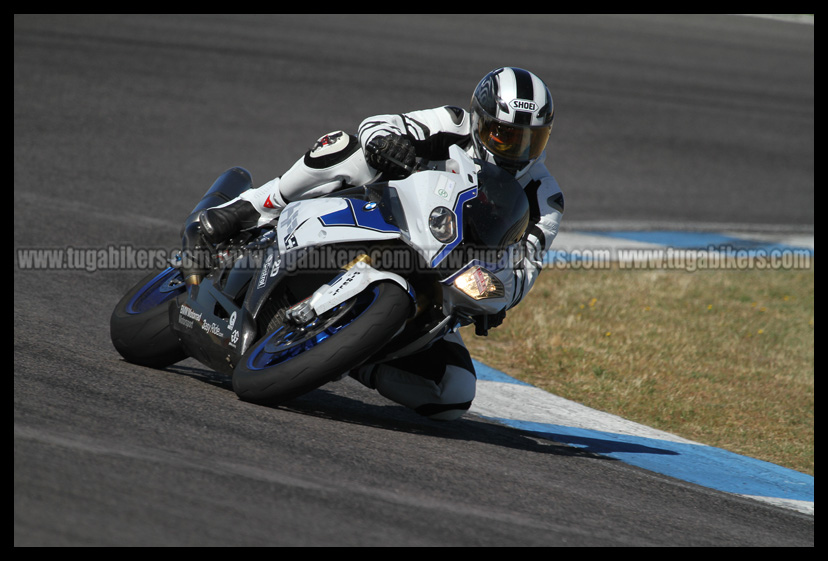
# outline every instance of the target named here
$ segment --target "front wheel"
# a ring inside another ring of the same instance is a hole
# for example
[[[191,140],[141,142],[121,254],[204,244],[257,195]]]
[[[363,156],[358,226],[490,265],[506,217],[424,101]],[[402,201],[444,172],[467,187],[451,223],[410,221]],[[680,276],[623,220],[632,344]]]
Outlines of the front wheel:
[[[358,366],[392,339],[408,318],[411,302],[409,295],[397,283],[381,282],[370,287],[357,296],[319,317],[314,324],[298,328],[285,321],[278,325],[245,353],[233,374],[233,389],[242,400],[259,403],[279,404],[317,388]]]
[[[187,357],[170,325],[169,314],[169,306],[173,300],[186,298],[186,287],[179,271],[173,268],[169,268],[159,273],[151,273],[129,290],[115,307],[110,320],[110,333],[112,342],[116,349],[127,362],[155,368],[163,368],[180,361]]]

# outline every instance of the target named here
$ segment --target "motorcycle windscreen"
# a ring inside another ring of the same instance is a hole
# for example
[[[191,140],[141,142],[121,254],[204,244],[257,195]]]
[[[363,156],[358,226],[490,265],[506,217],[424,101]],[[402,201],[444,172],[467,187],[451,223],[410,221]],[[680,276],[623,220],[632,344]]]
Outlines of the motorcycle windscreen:
[[[466,204],[463,211],[464,231],[464,245],[476,251],[500,251],[519,241],[522,237],[529,223],[530,210],[527,197],[522,187],[513,175],[492,164],[476,160],[482,167],[481,171],[478,175],[478,196]]]

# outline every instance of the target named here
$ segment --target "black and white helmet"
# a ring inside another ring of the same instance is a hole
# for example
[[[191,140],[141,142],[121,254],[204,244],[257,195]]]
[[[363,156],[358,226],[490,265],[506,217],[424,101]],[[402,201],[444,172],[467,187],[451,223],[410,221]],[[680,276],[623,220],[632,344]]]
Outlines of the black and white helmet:
[[[551,94],[543,81],[531,72],[519,68],[505,67],[494,70],[485,76],[477,86],[472,97],[470,110],[471,116],[472,136],[478,156],[507,170],[518,178],[524,174],[545,149],[551,131],[554,111]]]

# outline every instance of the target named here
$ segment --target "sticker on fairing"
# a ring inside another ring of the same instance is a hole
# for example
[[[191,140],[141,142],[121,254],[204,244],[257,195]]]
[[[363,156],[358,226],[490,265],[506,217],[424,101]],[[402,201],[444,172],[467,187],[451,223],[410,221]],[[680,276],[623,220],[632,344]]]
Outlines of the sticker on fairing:
[[[455,182],[449,179],[444,175],[439,177],[434,192],[437,196],[447,201],[451,200],[452,196],[455,186]]]

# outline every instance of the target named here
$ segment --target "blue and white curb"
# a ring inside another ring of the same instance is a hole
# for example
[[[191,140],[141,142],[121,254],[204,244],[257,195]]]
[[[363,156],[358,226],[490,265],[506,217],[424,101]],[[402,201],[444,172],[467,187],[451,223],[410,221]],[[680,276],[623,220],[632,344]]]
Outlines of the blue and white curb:
[[[786,468],[692,441],[572,402],[520,381],[479,362],[475,362],[478,378],[477,394],[470,411],[474,414],[552,440],[698,485],[750,498],[808,514],[814,515],[814,477]],[[715,246],[761,253],[779,250],[814,253],[813,235],[787,237],[679,232],[614,232],[560,234],[555,244],[561,253],[551,259],[560,259],[562,255],[584,255],[584,248],[603,248],[628,249],[633,246],[645,249],[661,247],[710,249]]]

